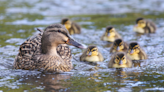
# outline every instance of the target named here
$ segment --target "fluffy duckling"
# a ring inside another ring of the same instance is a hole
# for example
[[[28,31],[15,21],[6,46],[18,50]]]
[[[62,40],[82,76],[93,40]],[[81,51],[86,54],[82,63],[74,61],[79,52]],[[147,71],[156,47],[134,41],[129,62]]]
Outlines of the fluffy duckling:
[[[110,53],[121,52],[127,52],[128,48],[128,46],[126,42],[125,42],[121,39],[116,39],[113,43],[113,44],[110,50]]]
[[[93,62],[103,61],[104,59],[101,53],[99,52],[97,47],[95,46],[88,46],[88,47],[83,53],[80,57],[80,61],[84,61]]]
[[[108,67],[111,68],[128,68],[132,67],[132,62],[130,58],[123,52],[118,52],[114,54],[108,64]]]
[[[141,48],[137,42],[133,42],[129,44],[129,47],[127,55],[132,59],[130,60],[140,60],[147,59],[147,56],[143,49]]]
[[[156,31],[156,27],[154,23],[152,21],[146,20],[143,18],[140,18],[136,19],[136,24],[138,25],[134,26],[133,31],[137,32],[138,33],[143,33],[141,34],[146,33],[154,33]]]
[[[101,38],[101,40],[105,41],[114,42],[115,39],[120,38],[122,37],[119,35],[119,32],[118,34],[114,27],[108,26],[107,28],[106,26],[106,31]]]
[[[63,24],[69,32],[71,35],[76,34],[80,34],[81,32],[81,27],[79,25],[72,21],[67,18],[63,18],[65,19],[62,19],[61,24]]]
[[[32,37],[27,40],[20,46],[18,55],[16,57],[14,63],[14,68],[17,69],[34,70],[34,69],[41,70],[49,72],[64,72],[69,71],[72,69],[72,65],[71,58],[72,60],[70,48],[66,45],[72,45],[79,48],[85,48],[83,45],[73,40],[70,36],[67,30],[63,25],[59,24],[54,24],[49,26],[48,26],[43,33],[41,33],[34,37]]]

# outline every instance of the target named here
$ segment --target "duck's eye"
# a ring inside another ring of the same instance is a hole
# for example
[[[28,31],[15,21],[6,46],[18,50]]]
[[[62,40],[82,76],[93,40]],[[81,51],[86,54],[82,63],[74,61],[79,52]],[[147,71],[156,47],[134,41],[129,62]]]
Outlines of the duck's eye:
[[[126,58],[123,57],[122,59],[124,60]]]
[[[119,57],[117,57],[115,58],[119,60]]]
[[[138,49],[138,47],[135,47],[135,49]]]
[[[58,30],[58,32],[61,32],[61,30]]]

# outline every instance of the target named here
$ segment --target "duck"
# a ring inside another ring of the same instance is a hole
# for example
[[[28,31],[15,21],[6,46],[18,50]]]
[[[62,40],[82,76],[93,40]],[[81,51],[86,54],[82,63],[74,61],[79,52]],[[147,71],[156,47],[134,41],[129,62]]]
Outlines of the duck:
[[[121,52],[127,52],[128,48],[128,44],[125,42],[120,38],[119,38],[114,41],[110,50],[110,53]]]
[[[61,21],[61,24],[65,26],[65,28],[69,31],[70,35],[76,34],[80,34],[81,32],[81,27],[76,23],[67,18],[63,18]]]
[[[102,37],[101,36],[101,40],[110,42],[114,42],[115,40],[116,39],[121,38],[120,34],[116,31],[114,27],[110,26],[108,26],[107,25],[106,30]]]
[[[18,55],[15,57],[14,66],[15,69],[34,70],[39,70],[47,72],[55,72],[57,73],[70,71],[73,67],[72,66],[71,58],[72,59],[70,47],[69,49],[68,45],[76,46],[74,47],[81,48],[86,48],[85,45],[82,44],[76,41],[72,38],[70,36],[68,31],[63,25],[59,24],[53,24],[51,25],[50,25],[42,32],[33,37],[31,37],[28,39],[22,44],[20,46]]]
[[[113,54],[108,64],[108,68],[118,68],[116,69],[123,68],[131,68],[132,66],[132,60],[127,56],[125,52],[115,52],[117,53]]]
[[[127,54],[131,59],[132,60],[142,60],[147,59],[147,54],[145,52],[140,46],[137,42],[132,42],[129,44],[129,48]]]
[[[137,18],[136,20],[136,24],[133,29],[134,32],[141,33],[141,34],[148,33],[155,33],[156,29],[156,26],[152,21],[144,19],[145,18]]]
[[[97,47],[98,46],[92,45],[90,46],[87,47],[87,48],[80,57],[80,61],[94,62],[102,62],[104,60],[103,56],[99,51]]]

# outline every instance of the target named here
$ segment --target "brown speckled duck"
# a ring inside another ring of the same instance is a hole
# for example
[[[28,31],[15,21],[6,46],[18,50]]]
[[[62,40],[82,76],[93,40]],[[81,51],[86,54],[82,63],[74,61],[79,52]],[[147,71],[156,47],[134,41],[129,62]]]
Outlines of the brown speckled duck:
[[[88,46],[88,47],[83,53],[80,57],[80,61],[94,62],[99,62],[100,60],[100,62],[104,60],[104,59],[101,53],[99,52],[97,47],[95,46]]]
[[[116,31],[114,27],[108,26],[107,28],[106,26],[106,31],[101,38],[101,40],[105,41],[114,42],[116,40],[114,39],[120,38],[121,38],[121,37],[117,31]]]
[[[118,52],[114,54],[108,64],[108,67],[111,68],[128,68],[132,67],[132,62],[130,58],[125,54],[127,53],[122,52]]]
[[[138,24],[134,26],[133,31],[137,32],[138,33],[143,33],[141,34],[146,33],[154,33],[156,31],[156,27],[154,23],[152,21],[146,20],[143,18],[140,18],[136,19],[136,24]]]
[[[128,48],[128,44],[121,39],[116,39],[113,43],[113,44],[110,50],[110,53],[121,52],[127,52]]]
[[[147,59],[147,55],[143,49],[141,48],[137,42],[131,42],[129,45],[128,53],[127,54],[131,59],[132,60],[142,60]]]
[[[76,34],[80,34],[81,32],[81,27],[76,23],[67,18],[63,18],[65,19],[62,19],[61,24],[63,24],[69,32],[71,35]]]
[[[85,47],[81,44],[75,41],[70,37],[68,32],[66,28],[63,25],[59,24],[54,24],[49,26],[45,29],[45,31],[39,34],[34,37],[32,37],[27,40],[20,46],[18,55],[16,57],[14,63],[14,68],[17,69],[21,69],[32,70],[34,69],[41,70],[49,72],[64,72],[69,71],[72,69],[71,54],[70,48],[66,44],[75,46],[79,48],[83,48]]]

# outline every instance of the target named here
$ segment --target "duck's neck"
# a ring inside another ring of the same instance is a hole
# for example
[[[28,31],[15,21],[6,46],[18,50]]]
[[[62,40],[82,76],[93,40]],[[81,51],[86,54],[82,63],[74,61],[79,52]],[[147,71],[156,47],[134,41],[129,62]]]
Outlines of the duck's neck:
[[[57,49],[56,51],[57,47],[52,47],[48,50],[47,54],[53,56],[59,55],[57,53]]]
[[[42,53],[45,54],[54,56],[58,55],[57,50],[57,46],[59,45],[52,45],[54,46],[50,45],[44,46],[46,45],[42,46]]]

